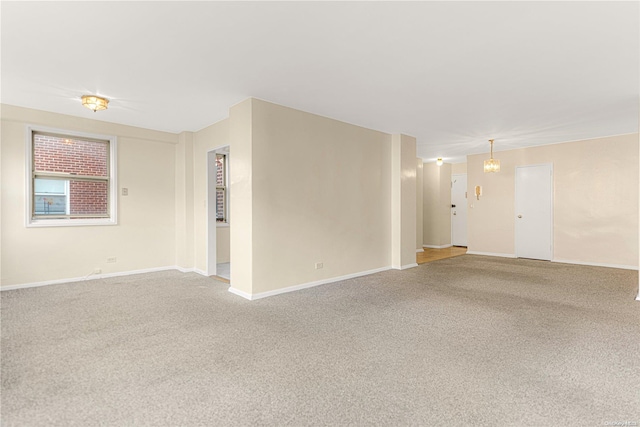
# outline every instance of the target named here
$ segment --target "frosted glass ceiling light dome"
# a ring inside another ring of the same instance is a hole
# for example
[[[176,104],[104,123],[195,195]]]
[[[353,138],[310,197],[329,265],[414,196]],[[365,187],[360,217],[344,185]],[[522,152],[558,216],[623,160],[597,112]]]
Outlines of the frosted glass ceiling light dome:
[[[82,99],[82,105],[91,110],[95,112],[99,110],[106,110],[108,106],[109,100],[95,95],[83,95],[81,99]]]
[[[487,173],[499,172],[500,170],[500,161],[498,160],[493,159],[493,144],[494,140],[490,139],[489,141],[491,146],[490,159],[484,161],[484,172]]]
[[[437,158],[436,163],[438,166],[442,166],[443,164],[443,158]]]

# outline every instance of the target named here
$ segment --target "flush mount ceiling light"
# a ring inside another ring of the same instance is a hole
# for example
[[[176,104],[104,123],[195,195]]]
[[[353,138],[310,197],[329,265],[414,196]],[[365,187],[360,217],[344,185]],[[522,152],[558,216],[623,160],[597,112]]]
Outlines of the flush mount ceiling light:
[[[499,172],[500,170],[500,161],[498,160],[494,160],[493,157],[493,145],[494,139],[489,139],[491,150],[490,159],[484,161],[484,172],[486,173]]]
[[[437,158],[436,163],[438,166],[442,166],[443,164],[443,158]]]
[[[99,110],[106,110],[108,106],[109,100],[95,95],[83,95],[81,99],[82,99],[82,105],[91,110],[95,112]]]

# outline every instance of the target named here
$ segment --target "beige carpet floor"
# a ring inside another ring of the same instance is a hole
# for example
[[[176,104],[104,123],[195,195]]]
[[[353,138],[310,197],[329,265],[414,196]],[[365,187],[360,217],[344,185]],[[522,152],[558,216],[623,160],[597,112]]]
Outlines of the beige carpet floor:
[[[1,420],[3,426],[243,426],[256,425],[509,426],[598,426],[619,422],[640,424],[640,302],[635,301],[639,275],[634,271],[465,255],[401,271],[390,271],[251,302],[227,293],[227,285],[195,274],[165,272],[1,292]]]

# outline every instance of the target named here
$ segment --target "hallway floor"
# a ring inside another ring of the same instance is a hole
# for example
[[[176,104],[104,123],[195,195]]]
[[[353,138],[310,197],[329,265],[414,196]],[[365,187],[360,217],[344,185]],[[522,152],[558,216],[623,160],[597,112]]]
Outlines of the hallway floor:
[[[424,252],[418,252],[416,255],[416,260],[417,264],[421,264],[443,259],[450,258],[466,254],[468,248],[464,247],[452,246],[451,247],[439,249],[429,248],[423,248]]]
[[[217,276],[211,276],[230,284],[230,263],[218,263],[217,266]]]

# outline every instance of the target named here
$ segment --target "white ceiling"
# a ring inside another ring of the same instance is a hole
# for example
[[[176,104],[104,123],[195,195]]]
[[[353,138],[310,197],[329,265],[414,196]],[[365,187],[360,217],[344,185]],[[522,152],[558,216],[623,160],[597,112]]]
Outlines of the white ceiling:
[[[228,116],[228,107],[251,96],[381,131],[414,135],[418,143],[418,156],[428,161],[443,156],[447,162],[464,161],[467,154],[489,152],[488,138],[495,138],[495,150],[637,132],[639,89],[639,2],[362,2],[1,2],[1,99],[4,103],[171,132],[196,131]],[[109,110],[95,113],[80,106],[79,97],[90,92],[111,98]]]

